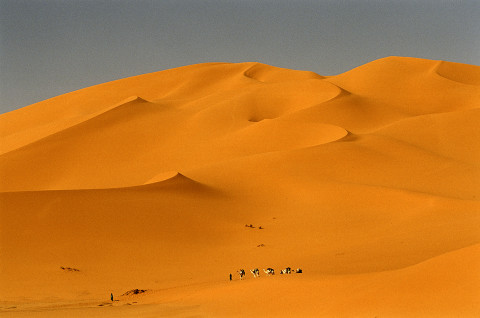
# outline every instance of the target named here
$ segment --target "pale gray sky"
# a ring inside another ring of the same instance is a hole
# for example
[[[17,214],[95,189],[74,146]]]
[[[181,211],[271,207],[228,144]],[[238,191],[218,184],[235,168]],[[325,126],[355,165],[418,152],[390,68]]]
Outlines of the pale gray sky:
[[[480,1],[406,0],[333,0],[329,1],[297,0],[111,0],[0,0],[0,114],[52,97],[82,88],[125,77],[203,62],[232,62],[255,61],[286,68],[314,71],[322,75],[333,75],[382,57],[393,55],[436,59],[480,65]]]

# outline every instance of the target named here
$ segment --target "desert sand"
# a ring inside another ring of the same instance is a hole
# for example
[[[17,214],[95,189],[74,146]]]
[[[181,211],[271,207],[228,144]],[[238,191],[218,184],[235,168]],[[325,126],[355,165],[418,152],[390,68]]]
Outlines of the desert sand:
[[[480,317],[480,67],[450,62],[388,56],[335,76],[322,76],[311,72],[290,70],[257,63],[210,63],[193,65],[114,81],[65,94],[0,116],[0,315],[6,317]],[[304,272],[280,275],[281,268],[301,268]],[[260,268],[260,277],[254,279],[249,269]],[[274,268],[277,275],[266,276],[263,269]],[[237,270],[245,269],[246,277],[240,281]],[[134,289],[146,290],[137,294],[123,295]]]

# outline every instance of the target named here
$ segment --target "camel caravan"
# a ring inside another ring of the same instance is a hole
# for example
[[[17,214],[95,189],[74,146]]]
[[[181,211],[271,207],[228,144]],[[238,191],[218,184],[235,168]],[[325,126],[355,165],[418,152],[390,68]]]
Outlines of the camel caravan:
[[[289,267],[286,268],[281,270],[280,273],[281,274],[303,273],[302,269],[298,268],[293,270]],[[275,272],[273,268],[266,268],[268,269],[263,269],[263,270],[266,275],[266,276],[270,276],[275,275]],[[258,268],[256,268],[250,270],[254,278],[260,277],[260,272]],[[246,273],[244,269],[241,269],[236,272],[239,274],[241,281],[245,277]],[[231,274],[230,276],[230,281],[231,279]]]

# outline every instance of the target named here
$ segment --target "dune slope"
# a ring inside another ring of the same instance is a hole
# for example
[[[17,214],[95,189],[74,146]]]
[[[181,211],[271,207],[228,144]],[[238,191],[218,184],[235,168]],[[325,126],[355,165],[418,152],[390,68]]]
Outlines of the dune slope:
[[[196,316],[279,317],[283,316],[366,317],[378,316],[473,317],[480,315],[479,273],[480,215],[480,137],[478,128],[480,99],[480,67],[448,62],[390,56],[328,78],[311,72],[283,69],[258,63],[205,63],[118,80],[62,95],[0,116],[0,313],[10,317],[63,317]],[[288,266],[305,269],[302,274],[278,275],[279,270]],[[274,267],[278,274],[267,278],[261,269]],[[135,288],[148,290],[140,295],[120,295]],[[259,267],[262,276],[255,280],[248,270]],[[245,269],[248,276],[241,282],[235,271]],[[108,303],[110,292],[119,301]]]

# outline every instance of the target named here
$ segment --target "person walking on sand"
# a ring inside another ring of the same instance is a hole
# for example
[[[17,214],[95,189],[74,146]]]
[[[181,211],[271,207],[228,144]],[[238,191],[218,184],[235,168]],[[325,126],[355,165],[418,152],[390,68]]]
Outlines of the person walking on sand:
[[[231,282],[232,280],[232,276],[231,272],[229,276],[230,280]]]
[[[113,299],[113,294],[112,292],[110,297],[112,302],[113,302],[114,297]]]

